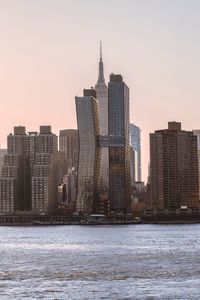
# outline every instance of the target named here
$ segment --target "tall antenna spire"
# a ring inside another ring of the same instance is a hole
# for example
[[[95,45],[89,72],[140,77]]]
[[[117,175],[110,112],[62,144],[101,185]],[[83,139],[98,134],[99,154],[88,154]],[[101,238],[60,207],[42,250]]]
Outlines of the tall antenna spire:
[[[102,56],[102,40],[100,40],[100,54],[99,69],[98,79],[97,83],[103,83],[105,82],[104,75],[103,65]]]
[[[102,61],[102,40],[100,40],[100,61]]]

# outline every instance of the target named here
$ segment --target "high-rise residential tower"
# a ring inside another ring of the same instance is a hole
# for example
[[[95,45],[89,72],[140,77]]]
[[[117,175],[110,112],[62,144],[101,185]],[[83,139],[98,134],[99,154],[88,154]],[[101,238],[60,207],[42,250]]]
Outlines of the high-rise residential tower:
[[[16,126],[14,129],[14,133],[7,136],[7,154],[4,155],[4,161],[2,169],[2,173],[0,179],[0,213],[5,214],[22,213],[41,213],[45,214],[51,212],[57,198],[57,163],[57,137],[51,133],[51,126],[40,126],[40,133],[34,132],[30,132],[27,134],[24,126]]]
[[[4,214],[9,214],[13,213],[17,211],[30,211],[31,207],[31,188],[30,179],[29,154],[29,144],[28,135],[26,134],[26,130],[24,126],[15,126],[14,129],[14,134],[8,135],[7,140],[7,153],[4,157],[4,163],[2,168],[2,172],[0,180],[0,212]]]
[[[108,90],[104,77],[104,70],[102,56],[102,43],[100,43],[100,54],[99,69],[98,78],[97,82],[95,86],[96,93],[99,106],[100,129],[100,134],[103,135],[107,135],[108,133]],[[103,148],[102,150],[101,169],[100,173],[101,183],[101,188],[105,188],[108,189],[109,181],[109,173],[108,164],[109,166],[108,159],[108,148]]]
[[[56,135],[51,132],[51,126],[40,126],[40,133],[36,136],[36,140],[37,148],[35,154],[35,161],[33,166],[32,183],[32,212],[36,214],[49,214],[54,213],[57,205],[58,187],[57,169],[58,153],[58,140]]]
[[[101,153],[100,148],[98,144],[98,136],[100,135],[99,116],[98,103],[96,99],[96,91],[93,89],[89,90],[84,90],[84,93],[83,97],[75,97],[78,127],[79,143],[78,175],[78,180],[77,185],[78,189],[76,203],[76,211],[80,213],[87,213],[98,212],[98,207],[99,205],[98,200],[98,196],[100,181],[100,167]]]
[[[182,207],[193,208],[199,208],[199,195],[198,172],[197,140],[197,138],[193,134],[193,132],[181,130],[181,123],[175,122],[168,122],[168,129],[154,131],[155,133],[150,134],[150,179],[151,203],[154,208],[161,209],[167,209],[171,210],[178,209]]]
[[[130,145],[132,146],[134,157],[134,175],[135,181],[141,181],[141,131],[139,127],[134,124],[130,123]]]
[[[109,148],[109,192],[111,211],[128,213],[130,210],[130,154],[129,131],[129,89],[123,80],[122,75],[118,75],[110,74],[110,81],[108,85],[108,133],[111,142],[111,138],[116,141]],[[118,140],[121,142],[118,145]]]

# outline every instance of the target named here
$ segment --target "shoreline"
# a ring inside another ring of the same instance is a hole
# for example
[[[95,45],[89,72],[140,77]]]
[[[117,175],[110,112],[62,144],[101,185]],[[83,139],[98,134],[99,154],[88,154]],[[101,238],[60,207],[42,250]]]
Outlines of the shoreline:
[[[93,219],[91,219],[86,216],[72,216],[50,215],[9,215],[5,216],[1,215],[0,218],[0,226],[54,226],[75,225],[88,226],[95,225],[93,226],[118,225],[143,225],[147,224],[158,225],[167,225],[196,224],[200,223],[200,215],[196,214],[191,215],[164,215],[166,216],[158,215],[146,216],[144,215],[140,217],[134,217],[129,219],[117,218]]]
[[[15,227],[25,227],[52,226],[111,226],[116,226],[135,225],[174,225],[199,224],[200,222],[200,221],[182,220],[175,220],[173,221],[157,221],[155,222],[151,221],[147,222],[147,221],[135,223],[131,222],[114,222],[94,223],[85,223],[77,222],[57,223],[43,222],[36,224],[38,223],[0,223],[0,227],[6,227],[4,226]]]

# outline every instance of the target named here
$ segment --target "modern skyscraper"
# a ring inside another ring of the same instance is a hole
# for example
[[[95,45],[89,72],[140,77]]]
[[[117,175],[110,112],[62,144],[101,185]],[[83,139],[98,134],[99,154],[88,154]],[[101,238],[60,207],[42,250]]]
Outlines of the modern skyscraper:
[[[70,168],[74,167],[77,168],[78,160],[78,130],[76,129],[68,129],[64,130],[60,130],[59,141],[59,151],[64,154],[66,160],[67,168],[70,167]]]
[[[77,212],[82,213],[87,213],[98,212],[98,196],[100,181],[100,158],[101,153],[100,148],[98,145],[98,138],[97,138],[100,134],[99,118],[98,103],[96,99],[96,91],[92,89],[90,90],[84,90],[84,93],[83,97],[76,97],[75,100],[76,104],[77,120],[78,124],[79,146],[78,174],[78,184],[77,182],[78,190],[76,204],[76,208]]]
[[[128,86],[124,83],[121,75],[110,74],[110,81],[108,85],[108,132],[111,142],[111,138],[116,141],[109,148],[109,190],[111,211],[120,212],[124,212],[126,213],[130,211],[130,154],[129,131],[129,90]],[[117,146],[117,140],[122,140]]]
[[[100,134],[103,135],[108,135],[108,90],[104,77],[104,72],[102,56],[102,43],[100,43],[100,52],[99,71],[98,78],[97,82],[95,86],[96,93],[99,106],[100,127]],[[109,166],[108,159],[108,148],[102,148],[101,170],[100,172],[101,184],[101,188],[105,188],[108,189],[109,181],[109,171],[108,164]]]
[[[175,122],[168,122],[168,129],[154,131],[155,133],[150,134],[150,178],[151,202],[153,207],[159,209],[168,209],[170,210],[179,209],[183,206],[189,208],[199,208],[199,196],[198,173],[197,139],[192,132],[181,130],[181,123]]]
[[[134,124],[131,123],[130,126],[130,145],[132,146],[134,153],[134,160],[135,162],[134,173],[135,171],[134,175],[135,181],[141,181],[141,131],[139,127]]]
[[[38,214],[49,214],[54,213],[57,206],[58,188],[57,168],[58,154],[58,140],[56,135],[51,132],[51,126],[40,126],[40,133],[36,136],[36,140],[37,148],[35,155],[35,162],[33,167],[32,186],[32,212]]]

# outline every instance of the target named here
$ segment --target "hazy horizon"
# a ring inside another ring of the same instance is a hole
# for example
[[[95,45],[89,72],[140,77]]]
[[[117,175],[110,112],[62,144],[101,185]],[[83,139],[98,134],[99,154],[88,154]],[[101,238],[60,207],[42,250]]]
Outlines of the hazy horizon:
[[[200,66],[199,55],[200,51],[200,2],[196,0],[170,0],[166,1],[152,0],[97,1],[87,0],[83,1],[43,0],[39,2],[32,0],[0,0],[0,34],[1,38],[0,63],[0,99],[1,103],[0,118],[0,144],[2,148],[6,146],[6,135],[13,131],[13,125],[25,125],[28,131],[38,130],[40,125],[49,124],[57,135],[60,129],[77,128],[74,97],[82,94],[82,90],[95,85],[98,75],[99,47],[99,40],[103,39],[103,56],[105,77],[108,83],[110,73],[120,73],[130,89],[130,120],[142,129],[142,178],[146,181],[149,156],[149,133],[157,129],[167,128],[167,121],[180,121],[184,130],[200,129],[200,123],[198,111],[200,107],[199,102],[200,92],[199,88]]]

